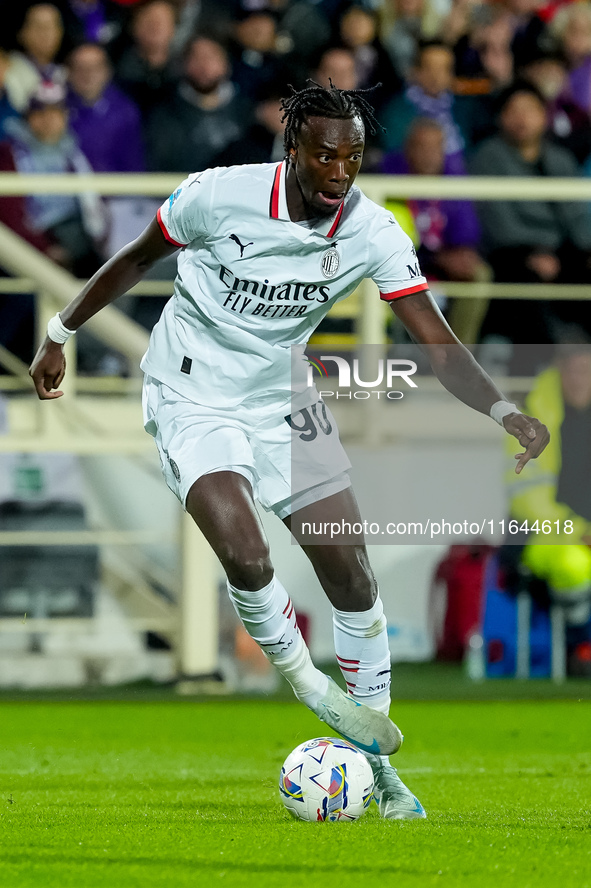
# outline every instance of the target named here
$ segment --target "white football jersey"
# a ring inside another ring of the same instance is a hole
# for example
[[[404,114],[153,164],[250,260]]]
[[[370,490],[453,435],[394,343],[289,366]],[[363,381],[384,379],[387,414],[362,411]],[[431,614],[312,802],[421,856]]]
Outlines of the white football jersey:
[[[335,214],[309,227],[290,221],[285,188],[286,162],[211,169],[189,176],[161,207],[156,215],[165,238],[181,248],[173,296],[152,332],[149,348],[141,363],[142,370],[199,404],[230,408],[250,399],[282,408],[290,403],[294,390],[302,390],[297,409],[318,398],[312,389],[306,400],[307,368],[304,350],[309,337],[334,303],[349,296],[366,276],[375,280],[384,301],[427,289],[411,240],[401,229],[392,214],[371,201],[354,185]]]

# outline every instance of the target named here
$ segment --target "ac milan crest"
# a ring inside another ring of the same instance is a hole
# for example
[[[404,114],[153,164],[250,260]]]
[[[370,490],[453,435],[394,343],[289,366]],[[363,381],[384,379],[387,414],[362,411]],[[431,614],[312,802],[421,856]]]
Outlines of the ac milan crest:
[[[338,271],[340,264],[340,258],[335,246],[332,246],[322,255],[321,266],[322,273],[325,278],[332,278]]]

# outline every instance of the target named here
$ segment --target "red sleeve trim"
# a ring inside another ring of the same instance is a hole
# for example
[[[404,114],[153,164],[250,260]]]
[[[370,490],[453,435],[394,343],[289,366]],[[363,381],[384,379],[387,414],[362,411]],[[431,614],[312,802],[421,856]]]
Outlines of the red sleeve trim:
[[[392,301],[398,298],[415,293],[428,290],[430,286],[426,283],[422,283],[417,285],[389,293],[380,293],[380,298],[385,301]]]
[[[173,239],[169,234],[165,226],[161,213],[161,208],[159,208],[156,215],[157,221],[162,232],[166,240],[170,243],[177,247],[182,248],[188,245],[179,242]]]

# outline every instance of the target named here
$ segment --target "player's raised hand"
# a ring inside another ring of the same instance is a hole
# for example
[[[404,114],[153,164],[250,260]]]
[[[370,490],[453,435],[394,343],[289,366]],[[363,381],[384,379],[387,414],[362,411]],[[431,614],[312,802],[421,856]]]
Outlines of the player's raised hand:
[[[518,462],[515,468],[516,475],[520,473],[527,462],[533,458],[537,458],[547,445],[550,439],[548,428],[537,419],[520,413],[511,413],[503,418],[503,424],[507,432],[515,437],[525,449],[524,453],[516,454],[515,458]]]
[[[39,398],[43,400],[62,397],[64,392],[57,390],[65,375],[66,363],[62,345],[53,341],[47,337],[38,350],[29,370],[29,374],[32,378]]]

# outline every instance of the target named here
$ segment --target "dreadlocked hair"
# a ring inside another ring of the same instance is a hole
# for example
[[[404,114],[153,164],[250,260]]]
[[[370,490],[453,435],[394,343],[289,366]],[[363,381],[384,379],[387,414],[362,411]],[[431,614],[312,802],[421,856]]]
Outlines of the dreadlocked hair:
[[[307,117],[314,116],[336,119],[351,119],[358,116],[372,135],[379,130],[385,131],[375,116],[375,110],[365,97],[379,87],[381,83],[369,89],[339,90],[329,79],[329,88],[324,87],[312,80],[306,80],[309,85],[298,91],[290,85],[292,95],[281,100],[282,122],[286,122],[284,137],[284,147],[287,157],[291,148],[295,148],[298,134],[302,125]]]

